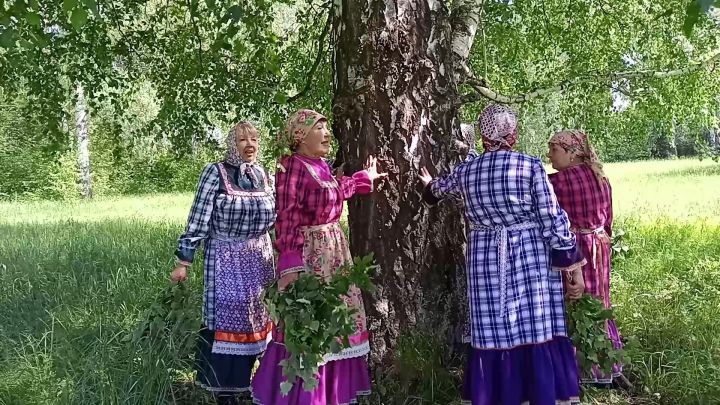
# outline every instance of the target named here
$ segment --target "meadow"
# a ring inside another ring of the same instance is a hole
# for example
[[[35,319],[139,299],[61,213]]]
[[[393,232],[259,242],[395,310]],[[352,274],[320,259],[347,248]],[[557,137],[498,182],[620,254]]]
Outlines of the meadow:
[[[130,337],[147,309],[167,285],[176,238],[181,233],[193,195],[187,193],[97,199],[89,202],[18,201],[0,202],[0,404],[116,404],[205,403],[209,398],[191,387],[192,350],[176,345],[182,338],[135,342]],[[628,375],[636,387],[629,392],[588,390],[586,403],[720,404],[720,168],[720,163],[679,160],[611,164],[606,167],[614,188],[615,229],[626,231],[621,242],[629,247],[627,255],[615,259],[612,289],[616,315],[622,334],[630,340]],[[194,266],[189,282],[199,315],[201,280],[200,265]],[[419,392],[405,403],[447,403]]]

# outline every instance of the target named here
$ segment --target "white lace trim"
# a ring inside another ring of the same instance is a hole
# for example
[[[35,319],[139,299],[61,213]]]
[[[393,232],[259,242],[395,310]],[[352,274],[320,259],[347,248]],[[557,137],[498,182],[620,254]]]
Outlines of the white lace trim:
[[[609,377],[601,378],[595,378],[597,377],[589,378],[581,378],[581,384],[612,384],[613,380],[619,377],[624,374],[621,372],[612,372]]]
[[[265,351],[268,342],[264,340],[253,343],[239,343],[219,341],[214,341],[212,347],[212,353],[220,354],[239,355],[256,355]]]
[[[355,398],[351,399],[350,402],[337,404],[338,405],[351,405],[360,403],[358,397],[371,395],[372,391],[370,390],[364,390],[360,391],[356,391],[355,396]],[[253,395],[252,402],[253,400],[253,404],[258,405],[264,405],[262,402]]]
[[[251,387],[236,388],[213,387],[197,381],[194,384],[207,391],[215,393],[238,393],[251,392]]]
[[[572,405],[581,404],[580,399],[578,398],[572,397],[571,399],[567,400],[556,400],[555,403],[557,405]],[[472,402],[468,400],[462,400],[461,403],[463,405],[472,405]],[[526,401],[521,403],[521,405],[530,405],[530,401]]]
[[[332,361],[336,361],[341,360],[359,357],[369,354],[370,350],[369,341],[366,341],[358,345],[347,348],[342,350],[338,353],[333,353],[325,355],[321,364],[322,365]]]
[[[308,269],[302,266],[295,266],[297,267],[293,267],[285,269],[280,272],[281,274],[281,276],[287,274],[293,273],[297,273],[306,272]]]

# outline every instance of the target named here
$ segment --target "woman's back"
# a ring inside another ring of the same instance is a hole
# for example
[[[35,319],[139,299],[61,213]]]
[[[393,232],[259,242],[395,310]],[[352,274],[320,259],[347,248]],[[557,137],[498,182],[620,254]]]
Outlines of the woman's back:
[[[467,217],[471,223],[486,226],[493,226],[500,225],[507,226],[534,221],[535,217],[533,209],[533,180],[534,166],[540,162],[537,158],[511,151],[498,151],[483,154],[463,165],[458,171],[459,188],[465,201]]]

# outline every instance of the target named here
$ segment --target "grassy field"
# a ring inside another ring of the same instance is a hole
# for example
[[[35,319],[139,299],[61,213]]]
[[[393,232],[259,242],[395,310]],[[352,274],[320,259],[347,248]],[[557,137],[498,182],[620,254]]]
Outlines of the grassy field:
[[[129,338],[144,312],[166,285],[176,238],[181,231],[193,195],[175,194],[98,200],[87,203],[27,202],[0,202],[0,404],[153,404],[165,402],[201,403],[208,399],[187,386],[191,350],[176,348],[174,339],[134,344]],[[637,386],[634,392],[589,392],[587,403],[625,403],[720,404],[720,184],[720,166],[712,162],[682,161],[625,163],[606,166],[615,190],[616,228],[625,229],[631,254],[617,262],[613,275],[614,302],[621,332],[636,341],[630,351],[632,363],[627,372]],[[199,306],[200,296],[199,269],[195,268],[190,282]]]

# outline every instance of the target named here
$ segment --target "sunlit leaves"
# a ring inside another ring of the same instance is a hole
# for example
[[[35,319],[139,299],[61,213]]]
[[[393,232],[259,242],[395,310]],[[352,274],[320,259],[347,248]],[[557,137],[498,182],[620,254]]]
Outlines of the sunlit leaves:
[[[550,87],[567,80],[588,78],[555,97],[552,108],[548,109],[549,98],[539,99],[517,108],[533,111],[533,115],[541,115],[545,121],[537,124],[539,129],[545,128],[544,138],[549,136],[550,128],[576,126],[589,130],[596,137],[618,137],[627,133],[643,136],[649,122],[669,122],[674,116],[699,123],[708,106],[711,113],[719,107],[712,95],[720,93],[720,76],[710,67],[684,76],[658,80],[638,77],[623,83],[622,90],[627,92],[630,102],[621,113],[615,112],[611,94],[612,81],[603,81],[602,76],[613,72],[638,70],[663,71],[686,67],[719,47],[720,27],[710,24],[704,16],[698,22],[692,37],[687,38],[682,34],[687,0],[641,1],[592,1],[579,2],[523,0],[511,2],[487,2],[484,11],[484,24],[476,39],[470,60],[473,72],[486,78],[492,88],[508,95],[522,94],[538,88]],[[475,119],[482,105],[466,105],[464,112],[466,119]]]
[[[686,36],[691,36],[695,26],[703,13],[707,13],[711,8],[712,6],[720,8],[720,0],[691,0],[687,5],[683,30]]]

